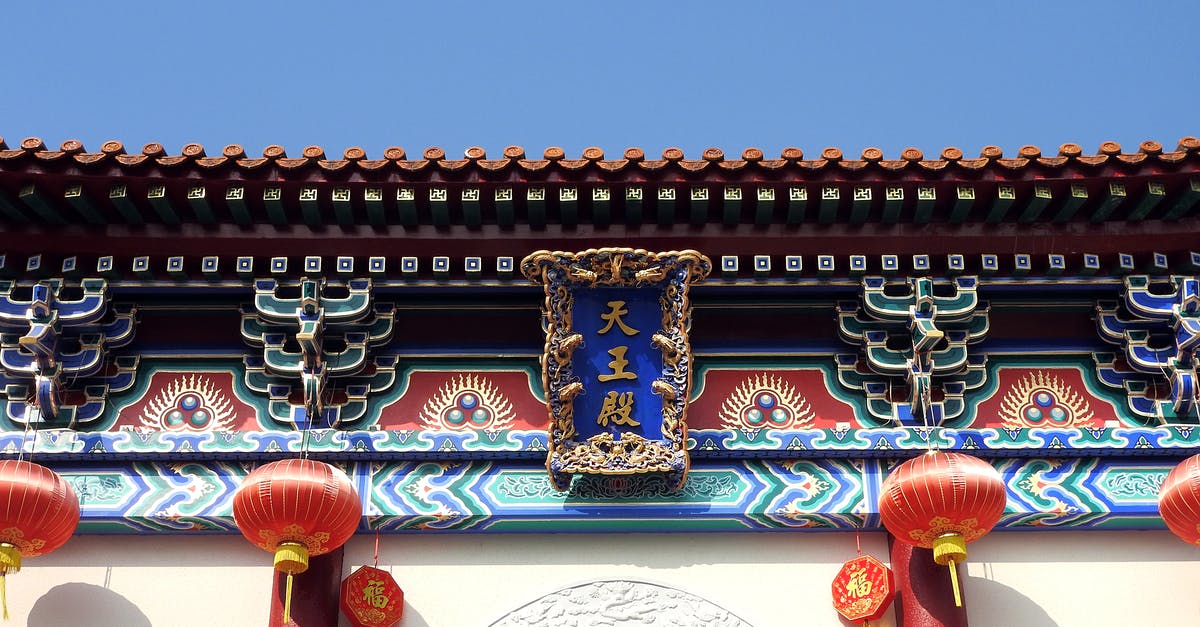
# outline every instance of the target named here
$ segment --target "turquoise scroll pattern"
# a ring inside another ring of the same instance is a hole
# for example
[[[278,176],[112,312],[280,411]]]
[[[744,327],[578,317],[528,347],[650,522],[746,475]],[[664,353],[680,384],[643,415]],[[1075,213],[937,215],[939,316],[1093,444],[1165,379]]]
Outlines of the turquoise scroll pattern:
[[[567,492],[554,489],[540,464],[490,461],[335,461],[348,471],[365,503],[361,531],[404,532],[505,532],[827,530],[881,530],[876,503],[881,482],[896,459],[851,458],[706,461],[695,466],[682,489],[672,493],[661,474],[578,478]],[[81,533],[235,533],[231,512],[232,495],[253,464],[218,461],[114,463],[108,460],[98,465],[51,465],[69,481],[81,499]],[[1162,529],[1156,506],[1159,485],[1175,462],[1171,459],[1085,458],[1014,458],[993,460],[1008,485],[1008,506],[999,527],[1003,529]]]

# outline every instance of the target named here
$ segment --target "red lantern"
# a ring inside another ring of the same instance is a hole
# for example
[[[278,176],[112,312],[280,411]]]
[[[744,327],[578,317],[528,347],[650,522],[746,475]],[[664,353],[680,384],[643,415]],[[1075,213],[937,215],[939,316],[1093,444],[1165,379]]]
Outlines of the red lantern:
[[[1161,515],[1171,532],[1189,544],[1200,545],[1200,455],[1195,455],[1182,461],[1171,470],[1161,485],[1158,508]]]
[[[270,463],[256,469],[248,475],[234,496],[233,512],[236,525],[246,538],[261,549],[275,554],[274,569],[288,574],[284,605],[284,622],[290,622],[292,576],[307,570],[309,557],[327,553],[342,545],[354,534],[362,515],[361,501],[344,471],[328,464],[306,459],[289,459]]]
[[[34,557],[48,553],[62,546],[74,534],[80,519],[80,507],[78,499],[70,485],[58,474],[40,465],[18,460],[2,460],[0,464],[0,603],[3,607],[3,618],[8,619],[5,582],[6,575],[20,571],[23,558]]]
[[[893,600],[895,593],[894,579],[890,569],[870,555],[861,555],[843,564],[832,584],[832,595],[835,609],[847,620],[856,624],[862,624],[879,619],[885,614]]]
[[[388,572],[369,566],[362,566],[342,582],[340,605],[345,615],[355,627],[390,627],[399,622],[402,617],[404,603],[402,590]]]
[[[949,566],[956,603],[962,607],[955,564],[964,561],[967,555],[966,544],[977,540],[989,532],[998,522],[1006,504],[1006,487],[998,472],[987,462],[968,455],[951,452],[933,451],[898,465],[883,482],[880,499],[880,514],[886,528],[899,540],[911,545],[933,549],[935,562]]]

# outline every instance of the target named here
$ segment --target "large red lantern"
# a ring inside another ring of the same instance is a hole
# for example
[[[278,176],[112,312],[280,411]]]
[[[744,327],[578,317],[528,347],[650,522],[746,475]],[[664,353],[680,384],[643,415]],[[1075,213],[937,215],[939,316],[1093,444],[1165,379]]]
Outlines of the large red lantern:
[[[1200,455],[1195,455],[1182,461],[1170,471],[1160,487],[1158,508],[1161,515],[1171,532],[1189,544],[1200,545]]]
[[[3,618],[8,619],[5,582],[6,575],[20,571],[23,558],[40,556],[61,547],[74,533],[80,520],[80,507],[78,499],[70,485],[58,474],[40,465],[18,460],[2,460],[0,464],[0,603],[3,607]]]
[[[248,475],[234,496],[233,512],[236,525],[246,538],[261,549],[275,554],[274,565],[276,570],[288,574],[284,605],[284,622],[290,622],[292,575],[307,571],[309,557],[327,553],[342,545],[354,534],[362,515],[361,501],[344,471],[325,463],[306,459],[289,459],[270,463],[256,469]]]
[[[986,534],[998,523],[1006,504],[1006,487],[999,473],[989,463],[971,456],[953,452],[931,451],[898,465],[883,482],[880,499],[880,514],[885,526],[898,540],[914,546],[932,549],[936,563],[949,566],[956,603],[961,607],[961,599],[955,565],[967,557],[966,544],[977,540]]]

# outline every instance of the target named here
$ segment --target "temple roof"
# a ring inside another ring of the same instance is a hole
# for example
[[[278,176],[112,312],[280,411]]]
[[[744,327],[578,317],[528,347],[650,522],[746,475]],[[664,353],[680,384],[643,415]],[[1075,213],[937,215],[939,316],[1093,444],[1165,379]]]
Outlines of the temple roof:
[[[677,148],[666,148],[659,159],[648,159],[642,148],[628,148],[617,158],[607,157],[599,147],[588,148],[577,158],[568,158],[562,148],[547,147],[538,159],[519,146],[508,146],[498,158],[489,158],[482,147],[467,148],[462,159],[448,159],[445,150],[434,146],[413,157],[400,147],[386,148],[378,158],[371,159],[361,147],[347,148],[340,158],[333,158],[320,146],[308,146],[297,156],[288,156],[283,146],[273,145],[263,149],[261,157],[251,157],[243,147],[232,143],[213,156],[199,143],[186,144],[178,155],[169,155],[161,143],[148,143],[137,153],[128,153],[120,141],[105,142],[98,152],[90,152],[78,140],[67,140],[57,149],[48,148],[40,138],[30,137],[11,148],[0,137],[0,170],[77,166],[81,173],[105,170],[144,176],[151,167],[171,176],[194,172],[206,175],[237,171],[251,176],[267,168],[298,176],[307,171],[343,175],[354,173],[371,178],[392,173],[418,180],[437,173],[458,177],[474,172],[483,178],[507,171],[545,176],[555,174],[568,178],[628,173],[696,175],[703,172],[714,176],[745,172],[772,176],[829,177],[852,175],[911,173],[976,177],[990,172],[1002,177],[1028,171],[1047,174],[1096,173],[1105,165],[1125,169],[1172,168],[1200,163],[1200,139],[1190,136],[1181,139],[1173,151],[1154,141],[1143,141],[1135,151],[1128,152],[1115,142],[1103,142],[1095,153],[1085,154],[1080,145],[1066,142],[1053,154],[1045,154],[1036,146],[1026,145],[1007,158],[998,146],[985,146],[977,157],[968,157],[957,147],[946,147],[936,158],[927,158],[918,148],[908,148],[889,159],[879,148],[865,148],[858,158],[851,158],[835,147],[826,148],[810,159],[798,148],[785,148],[778,157],[769,157],[757,148],[746,148],[738,157],[730,158],[719,148],[709,148],[693,159]]]
[[[312,145],[293,158],[280,146],[268,146],[261,157],[250,157],[241,145],[229,145],[211,157],[201,144],[188,144],[175,156],[154,142],[131,155],[119,141],[106,142],[94,153],[73,139],[52,150],[39,138],[28,138],[11,148],[0,138],[0,253],[19,258],[128,255],[134,267],[139,256],[410,256],[424,258],[463,255],[518,259],[537,249],[575,249],[619,245],[658,250],[697,248],[713,257],[777,258],[776,268],[797,255],[829,255],[844,259],[856,255],[964,255],[977,260],[1024,254],[1046,261],[1045,272],[1057,272],[1060,256],[1068,269],[1102,267],[1127,268],[1126,253],[1140,259],[1192,259],[1200,229],[1200,139],[1188,136],[1169,151],[1155,141],[1142,142],[1134,152],[1108,141],[1088,155],[1077,144],[1064,144],[1051,156],[1030,145],[1007,157],[994,145],[969,158],[952,146],[931,159],[912,147],[890,157],[871,147],[854,160],[832,147],[809,159],[794,147],[771,159],[754,147],[731,159],[714,147],[691,159],[677,148],[667,148],[660,159],[647,159],[643,150],[631,147],[614,160],[595,147],[569,159],[561,148],[547,148],[538,160],[514,145],[492,160],[478,147],[466,149],[464,159],[447,159],[443,148],[430,148],[411,159],[402,148],[389,148],[377,159],[352,146],[338,160]]]

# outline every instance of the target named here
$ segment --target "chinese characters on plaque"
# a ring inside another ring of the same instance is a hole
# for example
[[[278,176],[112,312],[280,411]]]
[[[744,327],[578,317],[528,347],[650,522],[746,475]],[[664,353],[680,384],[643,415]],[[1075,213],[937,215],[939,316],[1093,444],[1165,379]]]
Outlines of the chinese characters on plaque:
[[[542,361],[550,423],[548,468],[556,488],[567,489],[574,474],[602,474],[664,473],[673,489],[682,486],[689,465],[686,449],[686,408],[691,379],[691,358],[687,330],[690,313],[688,286],[704,278],[712,266],[707,258],[693,251],[658,253],[622,248],[605,248],[572,253],[542,251],[525,258],[521,268],[527,277],[543,285],[546,297],[545,306],[546,349]]]

